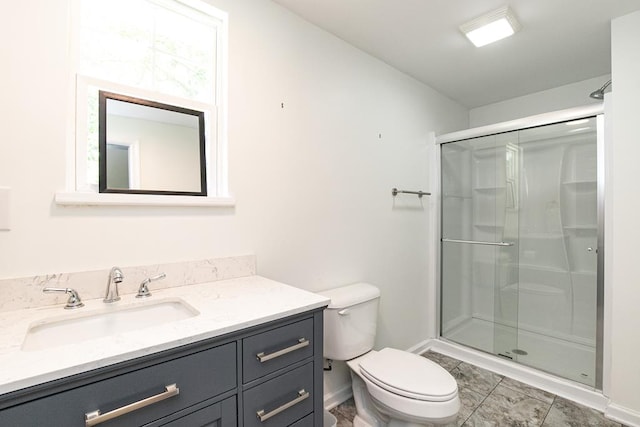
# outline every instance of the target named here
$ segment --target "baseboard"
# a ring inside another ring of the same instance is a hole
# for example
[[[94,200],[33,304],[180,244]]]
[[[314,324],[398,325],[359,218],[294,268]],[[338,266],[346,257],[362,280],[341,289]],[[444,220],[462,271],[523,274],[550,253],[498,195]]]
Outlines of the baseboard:
[[[430,343],[433,339],[428,339],[426,340],[421,342],[407,349],[406,351],[411,353],[418,354],[422,354],[428,350],[431,346]]]
[[[614,421],[619,422],[627,426],[634,427],[640,427],[640,413],[624,407],[614,404],[610,403],[605,410],[605,417]]]
[[[330,410],[352,397],[352,390],[350,382],[349,384],[342,388],[332,393],[328,393],[324,395],[324,406],[326,410]]]

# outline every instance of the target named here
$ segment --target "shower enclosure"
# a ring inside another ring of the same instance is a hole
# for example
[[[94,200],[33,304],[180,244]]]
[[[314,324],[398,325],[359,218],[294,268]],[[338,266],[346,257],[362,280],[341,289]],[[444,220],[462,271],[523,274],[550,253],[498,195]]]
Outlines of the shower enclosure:
[[[603,123],[602,116],[595,116],[443,143],[441,148],[441,336],[445,339],[506,358],[593,387],[601,388],[601,320],[602,294],[598,272],[602,262],[600,201],[598,179],[598,127]]]

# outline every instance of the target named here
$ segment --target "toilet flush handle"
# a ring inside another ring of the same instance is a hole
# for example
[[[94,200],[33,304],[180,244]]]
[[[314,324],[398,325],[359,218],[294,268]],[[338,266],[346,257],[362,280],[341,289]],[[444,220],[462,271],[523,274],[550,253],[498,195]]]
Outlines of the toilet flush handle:
[[[349,309],[347,309],[349,308],[338,311],[338,314],[342,316],[345,316],[349,314]]]

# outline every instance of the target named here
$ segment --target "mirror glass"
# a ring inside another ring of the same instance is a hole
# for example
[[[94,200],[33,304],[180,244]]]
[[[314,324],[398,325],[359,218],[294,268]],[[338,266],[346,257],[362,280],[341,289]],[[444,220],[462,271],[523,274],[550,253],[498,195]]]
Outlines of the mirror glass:
[[[207,196],[206,176],[204,112],[108,92],[99,91],[99,192],[104,193],[121,193]]]

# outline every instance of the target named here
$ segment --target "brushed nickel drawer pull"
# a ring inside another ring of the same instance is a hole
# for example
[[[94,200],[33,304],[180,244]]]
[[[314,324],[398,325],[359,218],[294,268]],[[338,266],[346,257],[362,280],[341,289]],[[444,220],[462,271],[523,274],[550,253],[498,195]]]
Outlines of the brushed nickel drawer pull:
[[[176,384],[172,384],[165,387],[165,392],[146,398],[103,414],[98,410],[85,414],[85,423],[86,427],[91,427],[102,423],[159,402],[179,394],[179,389]]]
[[[307,339],[303,337],[298,340],[298,344],[296,344],[269,354],[266,354],[263,352],[256,354],[257,359],[262,363],[284,355],[286,354],[302,348],[306,347],[311,343]]]
[[[291,401],[265,414],[264,410],[257,411],[257,416],[261,422],[263,422],[276,415],[297,404],[305,400],[310,396],[309,392],[302,389],[298,391],[298,397]]]

